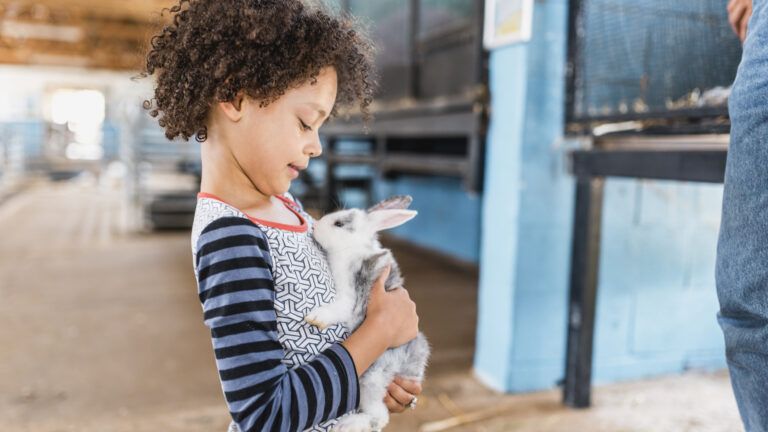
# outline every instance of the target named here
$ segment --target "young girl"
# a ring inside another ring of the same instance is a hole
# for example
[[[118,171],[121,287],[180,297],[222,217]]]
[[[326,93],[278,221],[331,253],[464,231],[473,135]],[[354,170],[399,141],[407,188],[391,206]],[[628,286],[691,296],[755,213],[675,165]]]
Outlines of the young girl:
[[[419,331],[415,306],[404,289],[384,292],[384,274],[373,286],[365,322],[351,335],[340,324],[321,330],[303,321],[308,312],[334,298],[333,281],[325,258],[311,238],[313,220],[287,193],[291,182],[322,150],[317,131],[338,106],[357,102],[366,118],[374,85],[371,45],[347,18],[334,16],[316,7],[310,8],[298,0],[183,0],[171,9],[174,21],[153,38],[145,73],[156,77],[155,98],[144,106],[157,118],[169,139],[195,137],[202,147],[202,182],[192,232],[193,263],[206,324],[210,329],[219,378],[232,419],[230,431],[328,431],[336,418],[358,407],[358,378],[384,350],[410,341]],[[398,379],[390,385],[386,401],[392,413],[414,404],[421,384]]]

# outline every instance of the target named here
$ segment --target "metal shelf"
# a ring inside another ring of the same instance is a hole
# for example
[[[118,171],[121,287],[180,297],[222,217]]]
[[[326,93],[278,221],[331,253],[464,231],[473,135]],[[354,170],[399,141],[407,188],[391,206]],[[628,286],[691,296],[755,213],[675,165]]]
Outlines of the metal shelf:
[[[381,162],[380,167],[381,171],[385,173],[390,172],[403,172],[436,175],[458,176],[463,177],[467,175],[469,170],[469,163],[467,159],[463,157],[437,156],[390,154]]]
[[[328,165],[324,200],[328,211],[338,200],[338,188],[342,185],[333,178],[334,166],[345,164],[362,164],[374,166],[378,175],[390,175],[401,173],[435,176],[452,176],[462,178],[466,190],[478,192],[482,189],[483,162],[482,158],[487,122],[487,111],[484,103],[468,95],[464,98],[434,100],[414,105],[410,103],[389,104],[381,111],[376,111],[368,130],[364,130],[362,123],[356,116],[346,120],[338,119],[324,126],[320,132],[326,142],[325,157]],[[371,144],[369,152],[362,154],[347,154],[336,151],[336,143],[342,140],[366,141]],[[394,151],[388,142],[414,140],[413,148],[398,148]],[[463,148],[456,149],[456,139],[464,141]],[[419,148],[419,144],[430,141],[429,149]]]
[[[405,0],[395,18],[405,24],[405,61],[392,62],[381,58],[377,59],[381,93],[370,107],[373,118],[365,128],[359,113],[351,113],[347,119],[342,115],[322,127],[320,133],[325,139],[325,157],[328,164],[322,200],[329,211],[338,200],[339,190],[344,188],[343,179],[335,178],[334,167],[344,164],[365,164],[374,167],[374,178],[405,173],[429,176],[453,176],[461,178],[467,191],[479,192],[482,187],[483,153],[488,113],[488,54],[482,47],[483,12],[485,1],[471,0],[472,14],[460,24],[431,31],[422,31],[422,14],[429,13],[420,0]],[[336,143],[343,140],[368,141],[371,145],[368,154],[344,154],[335,150]],[[374,24],[373,33],[391,37],[390,28],[377,29]],[[351,0],[341,2],[342,9],[350,11]],[[386,48],[390,41],[384,36],[379,42]],[[373,21],[383,22],[377,15]],[[399,44],[391,49],[402,50]]]
[[[369,138],[375,136],[384,135],[390,137],[423,137],[440,136],[444,137],[463,136],[484,130],[481,117],[482,105],[476,107],[473,103],[466,100],[464,104],[431,109],[426,105],[419,107],[404,108],[398,112],[376,112],[368,130],[364,130],[362,123],[358,117],[354,117],[349,120],[339,119],[329,123],[321,129],[320,134],[342,138]],[[455,112],[457,108],[463,110]]]

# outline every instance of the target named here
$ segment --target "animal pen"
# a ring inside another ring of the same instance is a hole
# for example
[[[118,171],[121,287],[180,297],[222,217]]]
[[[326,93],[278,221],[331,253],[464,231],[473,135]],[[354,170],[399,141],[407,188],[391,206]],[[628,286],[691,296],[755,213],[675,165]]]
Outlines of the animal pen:
[[[589,407],[595,311],[597,288],[603,188],[606,176],[719,183],[723,181],[729,129],[727,99],[741,56],[741,45],[728,26],[725,2],[718,0],[690,0],[674,2],[656,0],[570,0],[569,21],[566,134],[588,141],[588,148],[571,153],[571,169],[576,178],[576,195],[573,224],[567,352],[564,403],[574,407]]]

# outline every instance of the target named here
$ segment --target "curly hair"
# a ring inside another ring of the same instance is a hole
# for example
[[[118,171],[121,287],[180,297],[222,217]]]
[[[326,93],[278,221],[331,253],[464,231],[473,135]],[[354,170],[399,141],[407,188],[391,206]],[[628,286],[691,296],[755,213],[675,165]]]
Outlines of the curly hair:
[[[198,142],[205,141],[207,136],[206,119],[213,103],[233,101],[239,91],[265,106],[276,100],[288,90],[308,81],[315,83],[320,70],[328,66],[334,67],[338,77],[337,97],[330,116],[338,116],[338,106],[353,107],[357,101],[365,123],[371,119],[369,110],[376,84],[373,44],[352,17],[340,14],[335,15],[316,5],[309,5],[300,0],[181,0],[168,10],[174,18],[151,40],[142,77],[156,75],[154,97],[143,104],[152,117],[156,117],[168,140],[180,137],[187,141],[193,134]]]

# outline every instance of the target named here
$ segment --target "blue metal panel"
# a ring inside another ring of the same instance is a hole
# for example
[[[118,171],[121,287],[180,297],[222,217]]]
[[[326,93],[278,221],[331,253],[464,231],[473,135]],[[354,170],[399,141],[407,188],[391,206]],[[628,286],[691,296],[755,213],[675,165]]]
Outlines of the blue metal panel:
[[[403,176],[391,181],[385,181],[376,186],[378,199],[392,195],[405,194],[411,195],[414,200],[411,208],[419,211],[419,215],[404,225],[389,231],[393,235],[469,262],[479,262],[480,222],[481,201],[479,196],[468,194],[462,186],[461,179],[444,177],[419,177]]]

